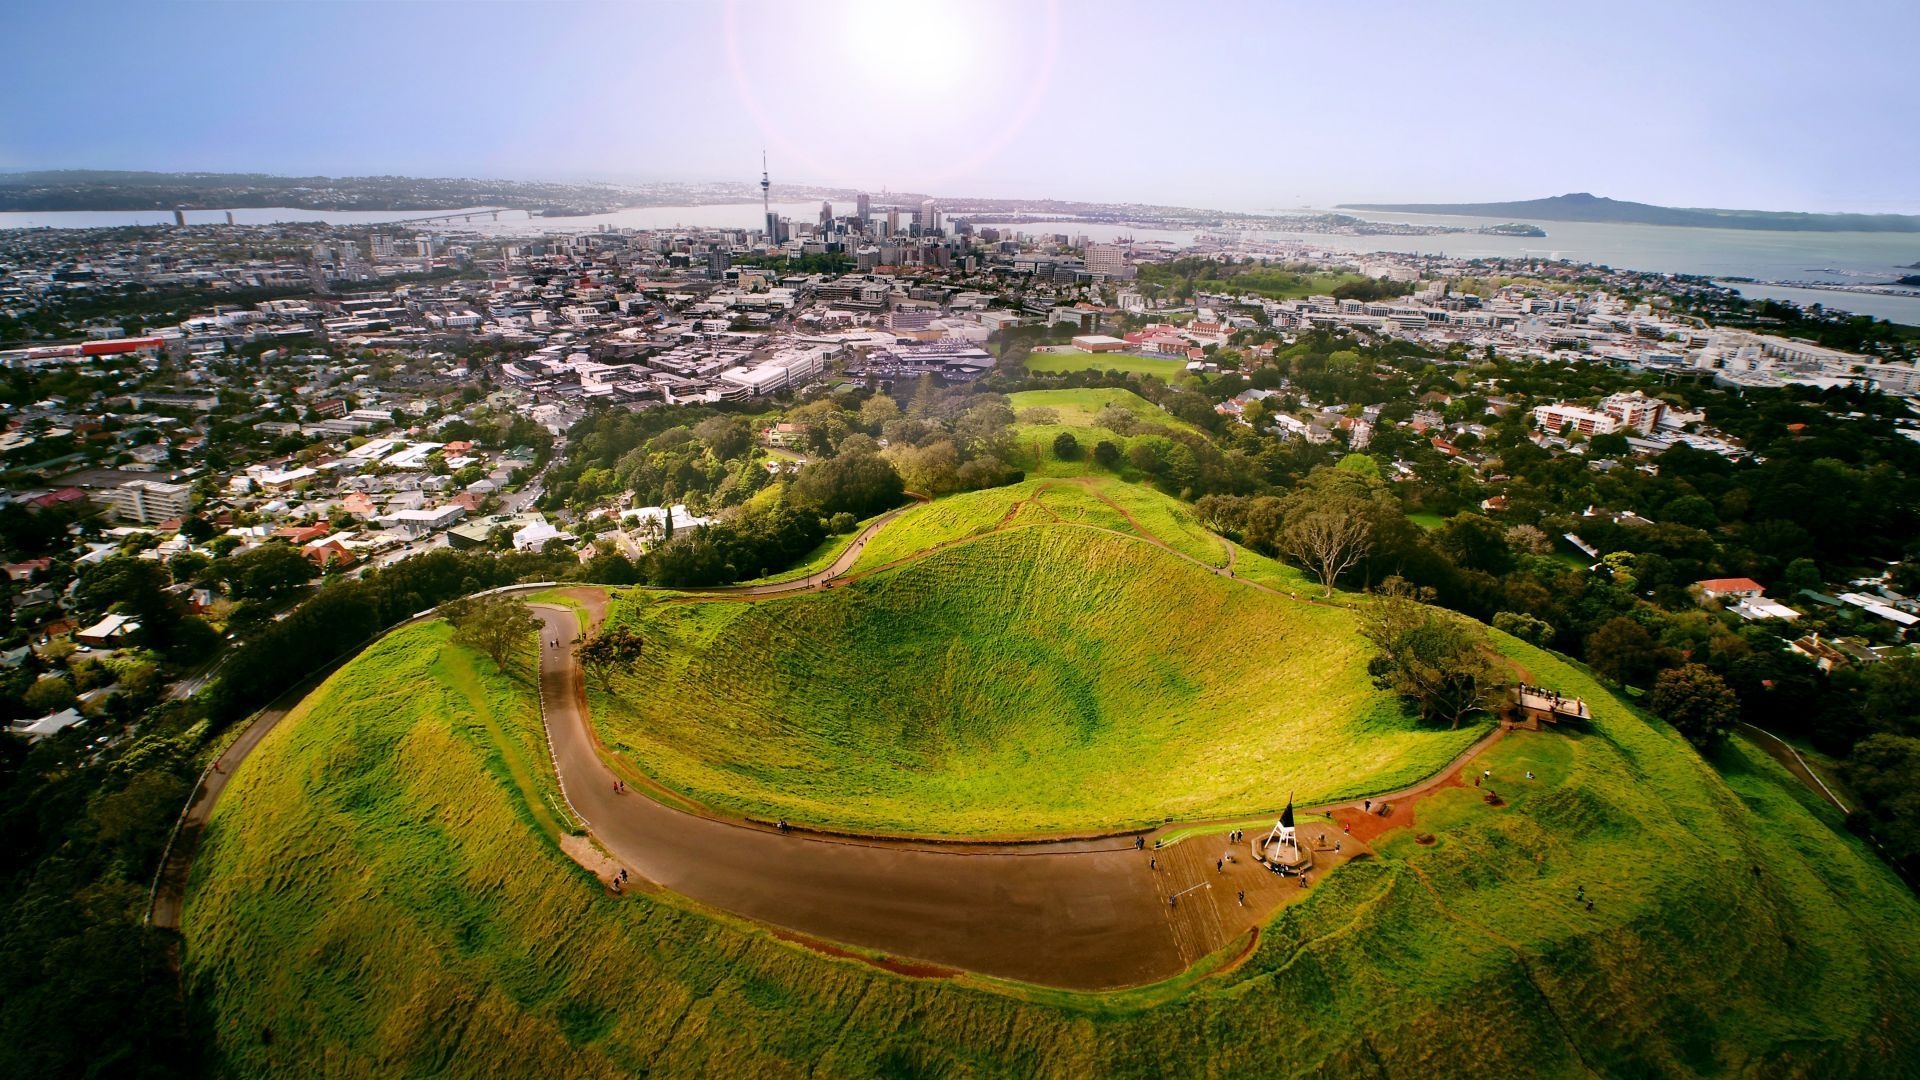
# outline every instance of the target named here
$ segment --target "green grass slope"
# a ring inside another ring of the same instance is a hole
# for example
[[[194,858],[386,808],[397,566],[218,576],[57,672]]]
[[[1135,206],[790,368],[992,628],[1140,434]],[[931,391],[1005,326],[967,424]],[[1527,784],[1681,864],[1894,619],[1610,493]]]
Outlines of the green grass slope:
[[[543,770],[532,688],[444,645],[444,629],[407,629],[350,663],[261,745],[222,800],[193,875],[181,959],[218,1073],[237,1076],[1078,1076],[1791,1075],[1858,1078],[1911,1075],[1920,1056],[1920,905],[1768,759],[1737,744],[1713,766],[1552,655],[1502,642],[1541,681],[1591,698],[1596,720],[1588,732],[1510,735],[1484,758],[1511,806],[1491,810],[1462,790],[1420,811],[1430,847],[1390,833],[1374,858],[1345,865],[1268,926],[1242,965],[1187,986],[1092,997],[983,983],[903,979],[856,960],[829,959],[665,897],[609,897],[553,847],[493,732]],[[1597,901],[1591,913],[1573,899],[1578,886]]]
[[[1463,750],[1480,732],[1424,730],[1369,681],[1365,648],[1348,611],[1287,600],[1219,576],[1139,539],[1044,519],[970,540],[826,592],[753,603],[685,603],[634,592],[613,617],[635,627],[649,643],[643,658],[592,699],[603,740],[665,785],[728,812],[858,830],[962,834],[1096,831],[1184,818],[1277,810],[1294,791],[1303,802],[1389,790],[1424,778]]]

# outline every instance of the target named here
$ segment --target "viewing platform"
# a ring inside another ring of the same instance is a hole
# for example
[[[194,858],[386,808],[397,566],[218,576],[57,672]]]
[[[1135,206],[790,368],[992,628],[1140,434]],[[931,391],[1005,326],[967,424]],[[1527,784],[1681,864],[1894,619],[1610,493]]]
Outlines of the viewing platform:
[[[1519,724],[1537,729],[1541,723],[1556,723],[1566,720],[1591,720],[1591,714],[1584,700],[1567,696],[1546,688],[1523,685],[1514,688],[1514,703],[1519,714]]]

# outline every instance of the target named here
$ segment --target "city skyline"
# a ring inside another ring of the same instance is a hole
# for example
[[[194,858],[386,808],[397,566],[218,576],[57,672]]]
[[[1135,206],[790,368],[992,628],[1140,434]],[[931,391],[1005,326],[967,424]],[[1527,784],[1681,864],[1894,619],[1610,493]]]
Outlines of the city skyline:
[[[1812,20],[1794,5],[1711,6],[1672,12],[1628,4],[1587,25],[1545,25],[1511,4],[1450,11],[1393,4],[1359,19],[1300,9],[1221,4],[1170,17],[1141,5],[845,2],[794,9],[734,0],[714,5],[381,5],[376,15],[358,5],[30,5],[15,14],[16,63],[0,76],[0,91],[38,107],[0,127],[0,169],[82,168],[664,181],[755,180],[763,145],[779,182],[955,195],[1135,201],[1253,211],[1350,201],[1482,201],[1585,191],[1670,206],[1915,213],[1920,199],[1909,183],[1920,149],[1900,138],[1900,45],[1920,29],[1920,11],[1867,2]],[[266,54],[279,78],[262,83],[228,60]],[[202,56],[156,64],[153,45],[196,42]],[[1783,66],[1808,78],[1759,77]],[[1847,73],[1837,96],[1823,72]],[[75,76],[76,50],[85,50],[86,77]]]

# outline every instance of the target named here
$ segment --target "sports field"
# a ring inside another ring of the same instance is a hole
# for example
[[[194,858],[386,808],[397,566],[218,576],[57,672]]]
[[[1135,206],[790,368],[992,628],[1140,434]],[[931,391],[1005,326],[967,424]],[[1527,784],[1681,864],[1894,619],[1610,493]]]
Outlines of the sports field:
[[[1169,380],[1185,373],[1187,362],[1183,359],[1145,356],[1119,353],[1093,353],[1077,351],[1053,353],[1029,353],[1026,363],[1027,371],[1039,373],[1059,373],[1091,370],[1096,371],[1118,371],[1128,374],[1150,375]]]

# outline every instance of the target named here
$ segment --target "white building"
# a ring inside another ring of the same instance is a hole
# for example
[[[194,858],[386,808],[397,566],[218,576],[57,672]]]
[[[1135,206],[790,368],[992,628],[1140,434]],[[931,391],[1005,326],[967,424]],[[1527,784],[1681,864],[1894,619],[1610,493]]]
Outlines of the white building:
[[[1649,398],[1639,391],[1613,394],[1601,402],[1600,411],[1615,418],[1621,427],[1631,429],[1643,435],[1651,434],[1660,423],[1665,411],[1665,403],[1656,399]]]
[[[1575,405],[1562,403],[1536,407],[1533,411],[1536,426],[1545,431],[1557,433],[1569,427],[1583,435],[1609,434],[1619,430],[1620,421],[1614,416]]]
[[[192,486],[187,484],[177,484],[146,480],[133,480],[104,493],[105,500],[115,511],[117,518],[142,524],[154,524],[186,516],[191,507]]]

